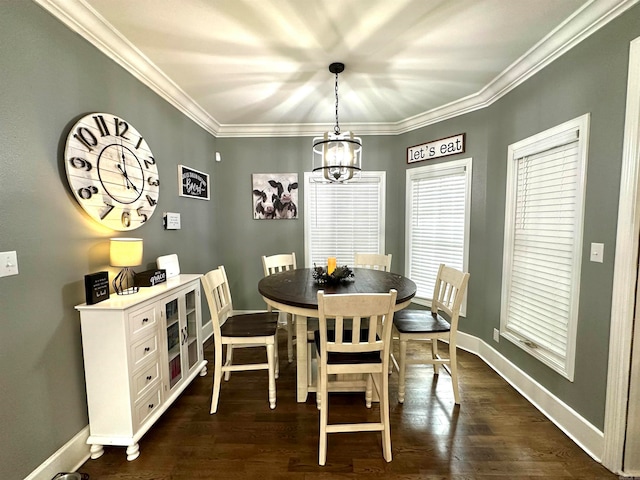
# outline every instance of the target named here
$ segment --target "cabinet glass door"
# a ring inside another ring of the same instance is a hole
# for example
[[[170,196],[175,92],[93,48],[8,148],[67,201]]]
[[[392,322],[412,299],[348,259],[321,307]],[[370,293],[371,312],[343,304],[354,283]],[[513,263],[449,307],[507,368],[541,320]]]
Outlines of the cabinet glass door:
[[[187,346],[188,369],[190,370],[198,361],[198,334],[197,329],[199,328],[198,324],[196,304],[197,299],[195,291],[190,291],[185,295],[186,305],[186,328],[187,334],[186,338]]]
[[[182,340],[181,336],[179,306],[178,299],[174,299],[165,304],[165,311],[167,330],[167,341],[169,368],[169,381],[171,389],[182,377],[182,369],[181,346]]]

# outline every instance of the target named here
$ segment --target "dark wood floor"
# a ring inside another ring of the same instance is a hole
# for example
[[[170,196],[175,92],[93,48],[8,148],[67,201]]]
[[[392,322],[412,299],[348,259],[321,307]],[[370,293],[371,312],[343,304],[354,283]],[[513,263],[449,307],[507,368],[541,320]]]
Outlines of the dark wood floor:
[[[206,377],[198,377],[174,404],[140,441],[140,457],[132,462],[127,462],[124,447],[106,447],[102,458],[87,461],[79,470],[94,480],[209,479],[233,479],[290,480],[368,478],[383,479],[536,479],[614,479],[619,478],[594,461],[477,357],[463,351],[459,355],[461,407],[454,406],[450,377],[444,372],[434,378],[431,367],[411,366],[407,373],[407,391],[404,405],[397,404],[397,372],[390,377],[393,462],[383,461],[379,433],[334,434],[329,436],[327,463],[325,467],[318,466],[318,414],[313,393],[304,405],[295,402],[295,364],[287,364],[285,335],[281,335],[280,350],[282,362],[277,388],[277,408],[271,411],[267,401],[267,375],[265,371],[233,373],[230,381],[222,385],[218,414],[209,415],[212,375],[211,367]],[[378,407],[366,410],[362,394],[337,394],[330,397],[330,420],[376,417]],[[410,346],[409,355],[418,358],[422,350]],[[208,344],[204,354],[211,363],[213,348]]]

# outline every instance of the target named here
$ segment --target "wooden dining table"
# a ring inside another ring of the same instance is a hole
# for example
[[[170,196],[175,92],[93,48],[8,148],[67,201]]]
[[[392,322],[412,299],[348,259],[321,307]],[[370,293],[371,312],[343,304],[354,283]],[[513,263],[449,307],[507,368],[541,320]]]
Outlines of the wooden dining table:
[[[352,269],[355,276],[336,284],[318,284],[313,276],[314,268],[305,268],[281,272],[264,277],[259,281],[258,289],[265,302],[274,309],[295,315],[296,337],[297,402],[306,402],[309,391],[315,391],[309,366],[311,360],[308,356],[307,345],[308,318],[318,318],[317,292],[322,289],[327,294],[371,293],[386,293],[393,289],[397,290],[396,311],[407,307],[416,293],[416,284],[408,278],[396,273],[360,268]]]

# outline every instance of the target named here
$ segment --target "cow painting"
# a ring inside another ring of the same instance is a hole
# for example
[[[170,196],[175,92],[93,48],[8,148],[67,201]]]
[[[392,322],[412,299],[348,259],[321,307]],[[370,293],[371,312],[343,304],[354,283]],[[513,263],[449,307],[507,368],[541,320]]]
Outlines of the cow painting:
[[[291,173],[289,174],[252,174],[253,213],[254,219],[264,219],[268,220],[275,219],[298,219],[298,173]]]

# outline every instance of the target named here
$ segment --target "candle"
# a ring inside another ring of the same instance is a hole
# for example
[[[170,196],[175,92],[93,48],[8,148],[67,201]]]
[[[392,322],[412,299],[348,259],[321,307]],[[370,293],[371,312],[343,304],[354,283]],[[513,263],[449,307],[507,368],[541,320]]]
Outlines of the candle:
[[[337,261],[336,257],[329,257],[327,261],[327,272],[330,276],[336,268]]]

